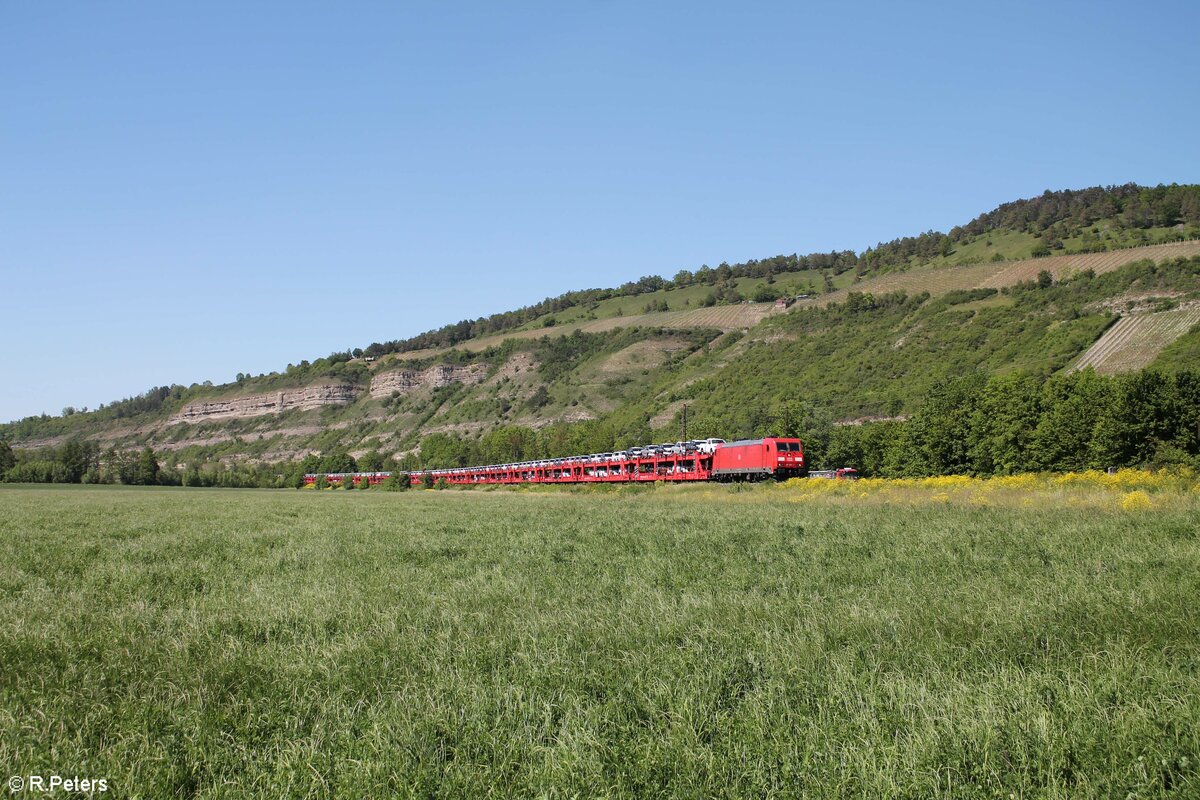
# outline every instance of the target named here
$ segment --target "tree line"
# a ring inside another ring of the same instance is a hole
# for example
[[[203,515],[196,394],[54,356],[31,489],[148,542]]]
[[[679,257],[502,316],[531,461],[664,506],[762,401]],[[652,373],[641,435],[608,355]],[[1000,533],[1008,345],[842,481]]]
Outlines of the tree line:
[[[0,441],[0,478],[8,482],[47,483],[117,483],[131,485],[157,485],[164,482],[170,483],[172,477],[163,471],[155,453],[149,446],[140,451],[111,449],[102,453],[96,442],[74,439],[58,447],[14,452],[6,442]]]
[[[897,269],[950,254],[956,246],[997,231],[1015,231],[1040,237],[1032,255],[1043,256],[1063,248],[1063,240],[1081,234],[1103,219],[1117,230],[1140,230],[1191,225],[1190,232],[1180,233],[1180,239],[1200,232],[1200,185],[1160,185],[1149,188],[1130,183],[1121,186],[1092,187],[1081,190],[1046,191],[1039,196],[1003,204],[948,232],[929,231],[916,236],[902,237],[867,249],[862,255],[860,273]],[[1097,242],[1090,249],[1106,249]]]
[[[1130,183],[1118,186],[1096,187],[1078,190],[1047,191],[1037,197],[1003,204],[994,210],[980,215],[966,225],[953,229],[950,235],[957,240],[1003,229],[1039,234],[1057,225],[1062,225],[1064,232],[1077,232],[1103,219],[1111,219],[1122,228],[1170,227],[1175,225],[1200,223],[1200,186],[1171,184],[1145,187]]]
[[[794,431],[804,438],[811,465],[854,466],[867,476],[914,477],[954,474],[987,476],[1046,471],[1058,472],[1119,467],[1159,468],[1173,466],[1200,467],[1200,372],[1184,371],[1170,375],[1153,371],[1106,377],[1089,370],[1046,378],[1022,373],[988,377],[978,372],[936,383],[915,413],[907,419],[838,426],[826,425]]]
[[[0,481],[15,483],[55,483],[242,488],[279,488],[296,485],[301,466],[300,462],[265,463],[203,458],[195,458],[182,462],[173,461],[149,446],[139,449],[100,448],[95,442],[82,439],[71,439],[60,446],[31,449],[15,449],[0,439]]]

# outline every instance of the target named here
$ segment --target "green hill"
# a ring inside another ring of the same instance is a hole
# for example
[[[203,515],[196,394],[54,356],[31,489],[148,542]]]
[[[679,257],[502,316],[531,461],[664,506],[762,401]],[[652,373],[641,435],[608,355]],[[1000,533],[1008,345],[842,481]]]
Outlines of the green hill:
[[[866,251],[785,256],[645,278],[614,289],[578,291],[512,312],[459,323],[403,341],[375,344],[219,386],[166,386],[86,413],[33,417],[0,426],[0,438],[27,452],[85,439],[118,453],[152,446],[169,465],[226,462],[284,462],[311,452],[348,452],[374,463],[387,456],[422,463],[475,457],[515,450],[536,430],[544,448],[604,450],[637,442],[679,438],[687,406],[689,435],[754,436],[782,423],[803,425],[911,415],[941,380],[969,373],[1051,376],[1125,346],[1137,350],[1127,363],[1176,371],[1194,367],[1195,341],[1184,314],[1200,296],[1200,186],[1124,187],[1053,193],[1003,206],[945,234],[927,233],[879,245]],[[1130,314],[1138,317],[1118,329],[1120,342],[1100,341],[1110,327]],[[788,309],[776,308],[776,297],[789,298]],[[1177,312],[1171,323],[1152,315]]]

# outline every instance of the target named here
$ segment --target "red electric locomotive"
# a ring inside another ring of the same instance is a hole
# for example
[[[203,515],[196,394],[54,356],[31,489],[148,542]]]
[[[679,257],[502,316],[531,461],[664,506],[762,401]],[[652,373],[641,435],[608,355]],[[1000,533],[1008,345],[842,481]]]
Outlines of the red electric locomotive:
[[[804,475],[804,458],[800,439],[764,438],[752,440],[742,440],[720,445],[714,450],[711,474],[715,480],[758,480],[773,477],[779,480]]]

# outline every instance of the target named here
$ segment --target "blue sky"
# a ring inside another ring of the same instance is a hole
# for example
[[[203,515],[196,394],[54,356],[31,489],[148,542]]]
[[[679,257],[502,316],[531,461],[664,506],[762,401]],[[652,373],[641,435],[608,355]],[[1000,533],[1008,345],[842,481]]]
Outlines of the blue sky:
[[[597,0],[575,3],[7,3],[0,7],[0,292],[8,344],[0,353],[0,420],[110,401],[166,383],[216,382],[518,306],[569,290],[775,254],[851,248],[958,224],[1003,202],[1053,189],[1119,183],[1200,182],[1199,7],[1196,3],[642,3]]]

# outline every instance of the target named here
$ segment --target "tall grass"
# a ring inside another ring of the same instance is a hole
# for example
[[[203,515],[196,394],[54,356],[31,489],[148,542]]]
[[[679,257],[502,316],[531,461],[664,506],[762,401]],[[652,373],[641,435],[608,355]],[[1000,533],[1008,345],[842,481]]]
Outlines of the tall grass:
[[[572,797],[835,797],[1182,796],[1198,792],[1200,509],[1194,496],[1131,512],[1110,503],[1074,507],[863,503],[851,497],[798,504],[788,486],[738,493],[708,488],[611,493],[407,492],[286,492],[1,488],[0,503],[0,764],[11,773],[107,777],[115,796],[166,797]]]

